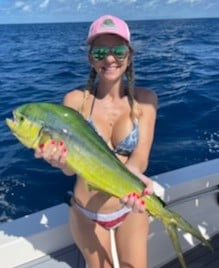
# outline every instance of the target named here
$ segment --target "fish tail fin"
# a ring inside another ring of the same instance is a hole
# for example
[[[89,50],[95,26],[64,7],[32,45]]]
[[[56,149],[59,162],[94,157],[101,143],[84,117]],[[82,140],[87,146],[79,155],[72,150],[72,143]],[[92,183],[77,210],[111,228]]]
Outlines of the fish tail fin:
[[[181,216],[177,213],[175,211],[169,210],[170,216],[170,217],[167,223],[165,224],[167,228],[167,224],[174,225],[174,229],[176,229],[178,228],[187,233],[189,233],[199,240],[212,251],[213,251],[213,248],[208,240],[203,236],[199,230],[195,228],[189,223]]]
[[[173,223],[168,223],[164,224],[167,231],[172,242],[174,248],[176,252],[177,256],[182,268],[186,268],[187,267],[186,264],[182,251],[182,250],[179,239],[178,234],[177,228],[175,224]]]
[[[165,217],[165,219],[163,223],[168,233],[172,243],[173,247],[175,250],[179,261],[182,268],[187,268],[186,263],[183,254],[178,235],[178,228],[182,230],[184,232],[189,233],[199,240],[213,252],[213,248],[208,240],[203,236],[199,230],[195,228],[176,212],[171,210],[168,210],[168,217]]]

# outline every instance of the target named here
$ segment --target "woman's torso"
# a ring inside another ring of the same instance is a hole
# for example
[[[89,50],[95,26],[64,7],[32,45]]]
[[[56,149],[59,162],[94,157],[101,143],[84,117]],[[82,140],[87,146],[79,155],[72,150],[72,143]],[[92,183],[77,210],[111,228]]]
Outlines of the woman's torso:
[[[84,106],[83,107],[83,111],[80,111],[80,106],[71,108],[75,108],[81,112],[85,118],[102,138],[103,138],[111,150],[117,149],[118,153],[115,154],[119,158],[121,162],[125,163],[128,159],[130,152],[136,144],[138,136],[138,125],[137,121],[133,121],[130,116],[131,110],[127,95],[113,100],[108,97],[100,99],[91,94],[87,98]],[[89,187],[84,179],[78,176],[74,190],[74,198],[78,204],[92,211],[96,211],[104,213],[109,213],[118,209],[121,207],[120,200],[105,193],[97,191]],[[77,92],[75,97],[83,100],[83,96],[79,96],[84,94]],[[127,148],[128,152],[123,151]],[[75,95],[73,91],[71,95]]]

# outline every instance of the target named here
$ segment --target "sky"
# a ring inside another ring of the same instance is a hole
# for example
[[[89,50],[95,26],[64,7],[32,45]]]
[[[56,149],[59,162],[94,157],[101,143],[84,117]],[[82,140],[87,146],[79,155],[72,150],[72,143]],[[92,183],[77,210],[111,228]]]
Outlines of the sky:
[[[0,0],[0,24],[17,23],[65,22],[91,21],[104,14],[110,14],[121,17],[126,20],[135,20],[177,18],[192,18],[215,17],[219,17],[219,0]]]

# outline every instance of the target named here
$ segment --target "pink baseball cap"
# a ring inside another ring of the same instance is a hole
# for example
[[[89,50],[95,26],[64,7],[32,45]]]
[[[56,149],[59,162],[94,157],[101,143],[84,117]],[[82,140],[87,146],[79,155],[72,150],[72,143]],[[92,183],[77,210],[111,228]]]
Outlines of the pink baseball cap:
[[[105,15],[100,17],[91,24],[89,31],[87,40],[87,44],[91,44],[92,41],[98,36],[102,34],[114,34],[119,36],[126,40],[129,44],[130,42],[130,33],[129,28],[126,22],[117,17],[110,15]]]

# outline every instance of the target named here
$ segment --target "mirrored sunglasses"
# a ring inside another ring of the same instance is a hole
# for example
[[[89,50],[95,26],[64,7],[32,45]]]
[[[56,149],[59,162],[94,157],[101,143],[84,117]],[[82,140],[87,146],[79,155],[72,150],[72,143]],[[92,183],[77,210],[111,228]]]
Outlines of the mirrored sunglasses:
[[[120,61],[124,61],[127,56],[129,51],[129,47],[126,45],[119,45],[117,46],[109,47],[105,46],[101,46],[95,47],[92,48],[90,53],[95,61],[100,61],[107,57],[108,55],[112,54],[116,59]]]

